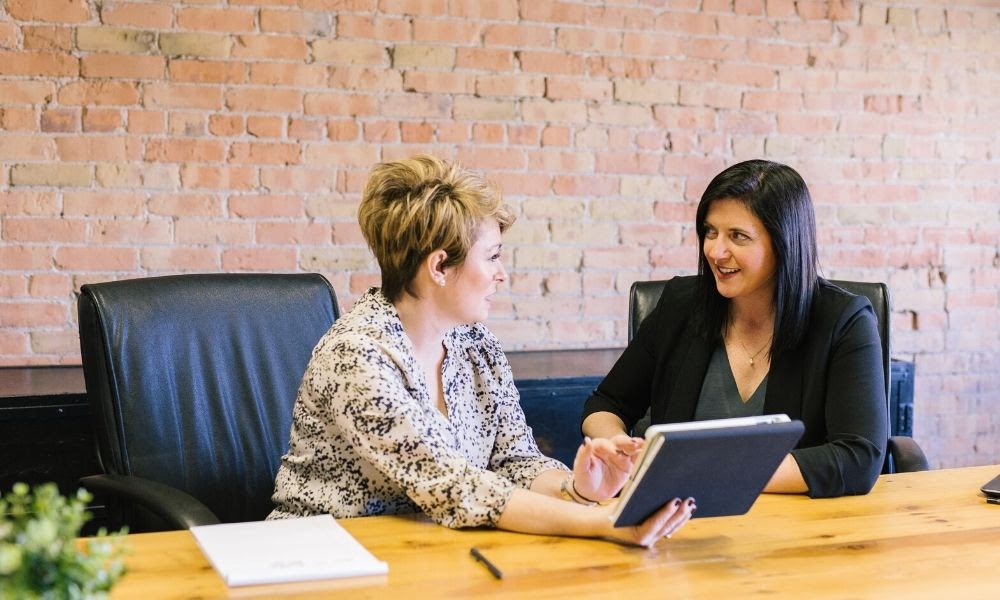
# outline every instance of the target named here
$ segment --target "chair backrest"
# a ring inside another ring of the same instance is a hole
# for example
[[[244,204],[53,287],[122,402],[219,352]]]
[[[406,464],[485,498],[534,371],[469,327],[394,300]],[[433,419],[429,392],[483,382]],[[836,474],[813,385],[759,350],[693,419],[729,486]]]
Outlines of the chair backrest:
[[[280,458],[287,449],[296,392],[315,344],[340,314],[335,294],[327,279],[317,274],[190,274],[148,278],[84,285],[78,303],[81,347],[87,393],[102,465],[106,473],[144,477],[178,488],[203,502],[223,523],[263,519],[271,509],[270,497]]]
[[[872,304],[878,323],[878,329],[882,345],[882,352],[887,404],[889,396],[891,379],[890,366],[890,296],[886,284],[879,282],[861,282],[841,280],[829,280],[830,283],[851,293],[867,297]],[[638,281],[631,285],[629,303],[628,342],[633,338],[643,320],[652,312],[659,300],[665,284],[664,280]]]

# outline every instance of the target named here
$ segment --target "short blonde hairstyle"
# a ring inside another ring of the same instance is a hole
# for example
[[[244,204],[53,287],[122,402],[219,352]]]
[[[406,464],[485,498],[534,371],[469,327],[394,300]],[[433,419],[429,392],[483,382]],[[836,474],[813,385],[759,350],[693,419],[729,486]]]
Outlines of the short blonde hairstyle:
[[[382,292],[391,301],[397,300],[404,291],[416,297],[412,284],[420,265],[432,252],[442,248],[447,254],[444,267],[458,266],[463,263],[483,221],[488,218],[496,219],[503,233],[516,219],[510,209],[503,204],[499,189],[480,174],[428,155],[419,155],[407,159],[379,164],[374,167],[365,186],[359,208],[359,223],[364,236],[380,267],[382,279]]]

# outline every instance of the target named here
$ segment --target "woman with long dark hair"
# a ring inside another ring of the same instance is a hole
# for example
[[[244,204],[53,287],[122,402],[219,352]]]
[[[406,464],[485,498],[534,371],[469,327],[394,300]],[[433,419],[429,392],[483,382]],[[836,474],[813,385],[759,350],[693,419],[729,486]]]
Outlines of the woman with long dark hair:
[[[788,166],[764,160],[752,160],[732,165],[714,178],[704,192],[695,215],[699,246],[699,275],[672,279],[666,283],[661,299],[606,378],[586,402],[582,427],[585,434],[595,438],[622,439],[648,411],[652,424],[779,413],[804,421],[806,430],[797,447],[784,460],[764,490],[822,497],[868,493],[881,469],[888,435],[883,366],[876,317],[868,300],[835,287],[818,276],[815,219],[809,190],[800,175]],[[733,456],[733,460],[753,460],[752,456]]]

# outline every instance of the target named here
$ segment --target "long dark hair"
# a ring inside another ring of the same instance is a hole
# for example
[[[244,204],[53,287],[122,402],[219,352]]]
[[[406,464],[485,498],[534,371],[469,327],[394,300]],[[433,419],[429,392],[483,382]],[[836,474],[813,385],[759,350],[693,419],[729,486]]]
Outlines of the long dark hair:
[[[810,194],[802,177],[792,167],[765,160],[750,160],[730,166],[713,178],[701,198],[696,215],[696,229],[699,241],[699,289],[701,316],[698,323],[711,341],[719,339],[728,320],[729,299],[719,294],[711,268],[703,251],[706,233],[705,220],[711,204],[716,200],[733,199],[743,202],[747,209],[761,221],[770,236],[776,260],[776,282],[773,301],[775,309],[774,331],[770,353],[772,358],[796,348],[803,338],[808,325],[812,301],[818,278],[815,217]]]

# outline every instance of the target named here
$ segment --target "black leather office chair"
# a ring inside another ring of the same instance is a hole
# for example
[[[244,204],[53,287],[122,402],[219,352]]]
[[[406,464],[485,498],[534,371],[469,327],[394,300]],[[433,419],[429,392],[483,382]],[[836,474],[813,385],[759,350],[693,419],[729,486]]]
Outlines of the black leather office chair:
[[[886,406],[888,412],[888,403],[891,381],[890,358],[890,299],[887,286],[883,283],[875,283],[838,280],[830,280],[831,283],[853,294],[866,296],[871,302],[877,317],[880,337],[882,344],[883,364],[886,388]],[[913,439],[906,436],[890,436],[887,446],[887,454],[882,473],[921,471],[930,468],[925,455]],[[642,321],[656,306],[662,293],[665,280],[635,282],[630,289],[629,307],[628,338],[630,342]]]
[[[274,479],[282,454],[287,451],[295,396],[313,347],[340,314],[334,291],[325,277],[313,274],[195,274],[158,277],[83,285],[78,304],[81,347],[87,393],[103,474],[84,477],[80,483],[108,501],[109,523],[114,529],[125,523],[133,532],[188,528],[192,525],[260,520],[270,512]]]

